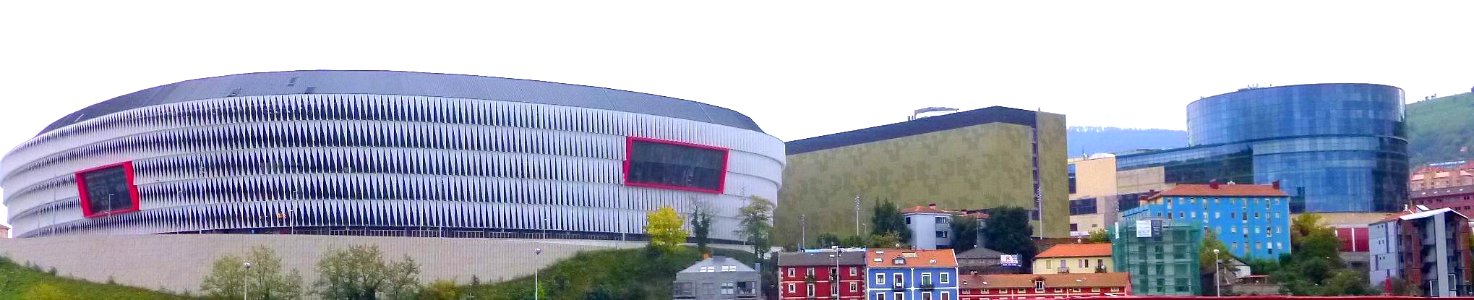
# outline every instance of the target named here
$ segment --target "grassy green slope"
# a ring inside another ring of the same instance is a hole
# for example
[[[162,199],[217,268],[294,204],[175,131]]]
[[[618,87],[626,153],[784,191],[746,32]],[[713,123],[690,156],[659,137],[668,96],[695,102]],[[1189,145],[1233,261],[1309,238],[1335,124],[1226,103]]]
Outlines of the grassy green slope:
[[[1474,156],[1474,152],[1460,153],[1460,148],[1467,147],[1474,151],[1474,94],[1466,93],[1416,102],[1407,106],[1407,115],[1410,163],[1413,168],[1426,163],[1459,160]]]
[[[180,296],[161,293],[144,289],[111,284],[102,284],[55,276],[44,272],[21,266],[8,259],[0,257],[0,300],[21,299],[186,299]]]
[[[677,253],[661,255],[651,255],[644,249],[629,249],[583,252],[543,269],[539,276],[544,299],[672,299],[672,283],[675,273],[700,260],[700,256],[694,249],[684,248]],[[472,296],[476,299],[533,299],[533,278],[525,277],[488,285],[462,287],[462,295]],[[750,264],[753,258],[752,253],[717,249],[714,255],[733,257]]]

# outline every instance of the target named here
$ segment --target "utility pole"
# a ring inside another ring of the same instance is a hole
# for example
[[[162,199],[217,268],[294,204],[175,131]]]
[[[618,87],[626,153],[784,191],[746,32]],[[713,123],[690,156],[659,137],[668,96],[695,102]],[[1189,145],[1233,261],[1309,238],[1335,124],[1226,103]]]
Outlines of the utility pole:
[[[802,213],[800,217],[801,229],[801,239],[799,245],[800,250],[807,249],[805,246],[807,240],[806,237],[806,215]]]
[[[861,202],[861,198],[858,194],[854,199],[855,219],[855,227],[856,233],[854,234],[858,237],[861,236],[860,221]]]

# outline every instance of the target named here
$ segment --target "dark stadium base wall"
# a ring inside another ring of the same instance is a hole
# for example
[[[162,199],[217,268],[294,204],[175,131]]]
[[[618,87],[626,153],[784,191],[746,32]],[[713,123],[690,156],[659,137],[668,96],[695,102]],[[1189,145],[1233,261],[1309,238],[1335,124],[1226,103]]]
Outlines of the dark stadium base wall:
[[[580,251],[645,247],[645,242],[504,239],[384,237],[296,235],[237,235],[219,234],[179,235],[89,235],[46,237],[22,239],[0,239],[0,254],[22,264],[28,262],[49,269],[54,267],[59,275],[97,282],[115,281],[120,284],[150,289],[197,292],[201,279],[209,273],[213,260],[224,255],[243,256],[251,247],[264,246],[271,248],[283,258],[284,269],[297,269],[303,276],[303,283],[309,285],[317,279],[316,263],[326,250],[358,245],[377,245],[386,259],[396,259],[407,255],[420,264],[419,281],[452,280],[467,285],[475,275],[482,283],[496,282],[531,275],[534,270],[569,257]],[[738,249],[748,249],[742,246],[717,246]],[[534,254],[534,249],[542,249],[541,255]]]
[[[869,143],[791,155],[783,175],[784,183],[780,193],[781,202],[775,212],[775,228],[784,228],[775,232],[775,246],[798,245],[801,233],[800,215],[804,215],[809,243],[820,233],[832,233],[842,236],[853,235],[856,230],[854,200],[857,195],[862,197],[860,221],[868,234],[871,209],[878,199],[889,200],[902,207],[936,203],[939,208],[951,210],[988,208],[1006,206],[1034,207],[1031,159],[1030,127],[1014,124],[990,123]],[[1044,235],[1048,237],[1066,237],[1068,225],[1064,115],[1041,113],[1039,126],[1041,178],[1044,197]]]

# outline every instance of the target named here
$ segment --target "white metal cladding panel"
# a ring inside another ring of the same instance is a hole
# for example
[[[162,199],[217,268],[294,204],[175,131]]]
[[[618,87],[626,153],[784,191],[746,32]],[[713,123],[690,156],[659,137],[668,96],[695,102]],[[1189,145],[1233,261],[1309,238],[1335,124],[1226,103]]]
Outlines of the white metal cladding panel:
[[[213,99],[140,108],[88,120],[44,134],[14,149],[0,166],[12,223],[20,237],[52,232],[148,233],[287,226],[270,217],[290,210],[296,226],[389,226],[511,229],[622,233],[642,233],[645,212],[666,204],[688,212],[692,201],[705,202],[719,213],[712,237],[735,240],[736,210],[746,203],[745,194],[776,200],[783,162],[783,142],[759,132],[674,118],[551,105],[426,97],[362,95],[290,95]],[[721,195],[622,186],[622,168],[626,135],[730,147],[726,193]],[[131,159],[143,211],[96,219],[83,219],[77,203],[73,171]]]

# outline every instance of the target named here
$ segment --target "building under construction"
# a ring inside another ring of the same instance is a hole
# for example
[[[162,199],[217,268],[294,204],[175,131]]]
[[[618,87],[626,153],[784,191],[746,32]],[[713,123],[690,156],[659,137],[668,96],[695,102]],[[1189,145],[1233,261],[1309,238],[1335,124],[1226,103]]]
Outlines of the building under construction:
[[[1119,222],[1112,229],[1112,258],[1115,263],[1113,272],[1127,272],[1131,274],[1131,287],[1134,294],[1143,295],[1200,295],[1202,290],[1199,266],[1199,254],[1203,236],[1202,225],[1189,221],[1176,221],[1168,219],[1143,219],[1132,222]]]

